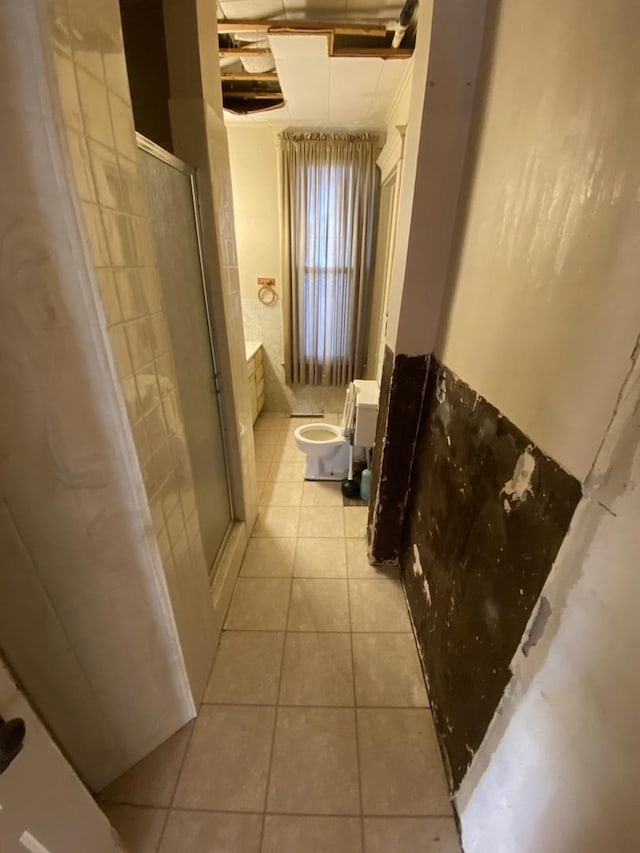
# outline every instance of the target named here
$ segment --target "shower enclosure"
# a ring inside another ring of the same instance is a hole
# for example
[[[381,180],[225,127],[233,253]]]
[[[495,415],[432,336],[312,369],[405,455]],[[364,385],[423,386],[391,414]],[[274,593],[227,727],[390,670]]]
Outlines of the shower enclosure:
[[[214,329],[204,281],[194,169],[141,135],[137,134],[138,144],[149,215],[151,220],[179,394],[182,406],[186,440],[193,472],[196,502],[205,553],[212,581],[218,555],[231,526],[232,512],[221,412],[221,402],[216,369]]]

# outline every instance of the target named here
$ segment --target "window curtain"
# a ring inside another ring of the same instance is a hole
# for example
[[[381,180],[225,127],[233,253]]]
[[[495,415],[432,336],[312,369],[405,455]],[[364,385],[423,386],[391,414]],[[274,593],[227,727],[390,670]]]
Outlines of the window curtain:
[[[283,282],[283,325],[286,380],[290,384],[343,386],[361,371],[366,351],[368,299],[372,269],[374,230],[377,198],[376,137],[371,134],[282,133],[280,137]]]

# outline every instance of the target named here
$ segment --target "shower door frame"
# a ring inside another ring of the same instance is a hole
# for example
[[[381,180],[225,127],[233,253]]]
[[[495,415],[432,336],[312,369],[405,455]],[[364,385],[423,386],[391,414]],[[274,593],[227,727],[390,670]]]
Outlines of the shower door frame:
[[[137,148],[155,157],[188,176],[190,182],[201,282],[210,352],[212,362],[221,433],[223,454],[225,464],[227,492],[229,503],[230,521],[213,563],[208,569],[210,586],[216,577],[218,565],[231,535],[236,518],[230,479],[230,462],[226,438],[225,421],[223,415],[226,405],[221,382],[216,353],[216,338],[212,312],[206,282],[206,272],[202,246],[201,223],[196,175],[197,170],[140,133],[136,132]]]

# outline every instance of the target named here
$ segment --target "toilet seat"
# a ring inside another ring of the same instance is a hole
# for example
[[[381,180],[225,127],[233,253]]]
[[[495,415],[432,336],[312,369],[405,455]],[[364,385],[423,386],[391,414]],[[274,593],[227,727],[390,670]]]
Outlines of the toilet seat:
[[[346,441],[341,428],[332,424],[316,423],[299,426],[295,431],[295,436],[304,441],[313,444],[318,444],[327,445],[333,443],[341,443]]]

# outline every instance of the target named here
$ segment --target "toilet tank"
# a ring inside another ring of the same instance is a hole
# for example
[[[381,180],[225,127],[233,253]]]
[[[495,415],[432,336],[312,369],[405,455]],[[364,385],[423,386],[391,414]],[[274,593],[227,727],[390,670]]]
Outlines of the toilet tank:
[[[355,389],[355,407],[356,411],[355,424],[354,445],[367,448],[374,446],[379,402],[379,387],[376,380],[354,380],[353,384]]]

